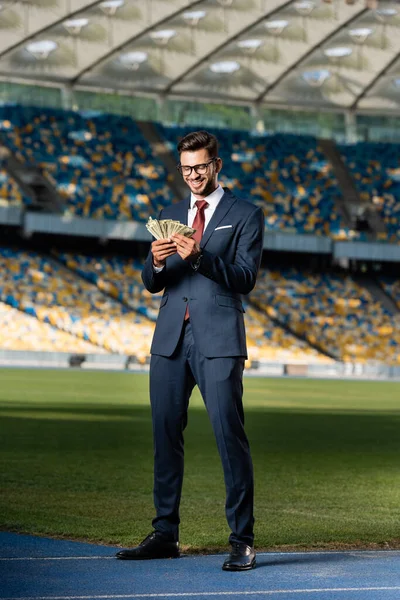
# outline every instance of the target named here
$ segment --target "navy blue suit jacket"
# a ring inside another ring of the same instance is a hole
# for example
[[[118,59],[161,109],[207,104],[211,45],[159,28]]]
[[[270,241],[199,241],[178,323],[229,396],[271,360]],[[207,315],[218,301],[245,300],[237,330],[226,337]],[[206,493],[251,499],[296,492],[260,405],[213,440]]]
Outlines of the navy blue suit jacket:
[[[247,355],[242,299],[242,294],[247,294],[254,288],[263,248],[264,216],[260,208],[249,202],[238,199],[233,193],[226,189],[205,230],[200,244],[203,256],[198,270],[194,271],[191,264],[176,254],[168,258],[164,269],[159,273],[155,273],[152,264],[152,254],[150,250],[142,274],[143,283],[149,292],[156,293],[164,289],[150,353],[170,357],[178,345],[188,301],[191,324],[195,343],[199,351],[207,358]],[[163,209],[160,218],[169,218],[187,224],[190,198]]]

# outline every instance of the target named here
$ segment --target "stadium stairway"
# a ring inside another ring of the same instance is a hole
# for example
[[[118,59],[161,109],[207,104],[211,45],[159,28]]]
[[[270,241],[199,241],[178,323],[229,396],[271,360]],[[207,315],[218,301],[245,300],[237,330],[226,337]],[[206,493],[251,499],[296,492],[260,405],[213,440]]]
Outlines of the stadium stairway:
[[[315,343],[308,339],[308,337],[304,334],[297,332],[286,323],[282,321],[278,318],[272,316],[266,312],[264,307],[256,300],[250,297],[248,301],[251,306],[252,306],[258,311],[265,315],[276,325],[283,329],[290,334],[299,340],[306,343],[310,348],[312,348],[321,354],[336,361],[341,359],[340,357],[328,351],[317,343]]]
[[[350,228],[357,228],[357,221],[361,218],[365,220],[371,232],[377,234],[386,232],[385,225],[374,207],[362,200],[360,196],[352,176],[341,156],[340,152],[334,141],[329,139],[319,139],[318,142],[322,150],[332,166],[344,198],[336,200],[345,221]]]
[[[400,309],[398,308],[396,303],[390,295],[386,292],[378,281],[371,277],[353,275],[353,279],[362,287],[366,288],[375,300],[381,304],[392,316],[396,315],[400,313]]]
[[[169,174],[168,177],[167,182],[173,193],[177,201],[184,199],[187,195],[187,187],[183,180],[178,174],[176,167],[176,161],[172,153],[165,140],[161,135],[154,123],[141,121],[136,121],[137,124],[143,135],[147,140],[151,148],[154,155],[159,157]]]
[[[30,198],[31,204],[31,209],[48,213],[62,213],[64,210],[64,202],[53,185],[41,172],[38,166],[34,164],[27,165],[22,163],[11,151],[10,149],[6,147],[7,157],[5,164],[6,169],[19,186],[26,197]]]

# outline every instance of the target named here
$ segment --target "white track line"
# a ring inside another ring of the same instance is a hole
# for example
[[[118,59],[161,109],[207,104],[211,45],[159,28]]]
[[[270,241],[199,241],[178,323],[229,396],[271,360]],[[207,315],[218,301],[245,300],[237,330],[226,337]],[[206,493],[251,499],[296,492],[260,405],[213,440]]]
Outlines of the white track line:
[[[326,551],[282,552],[258,552],[257,556],[263,556],[272,558],[274,556],[283,556],[288,557],[292,556],[325,555],[356,554],[375,554],[399,554],[400,550],[389,549],[387,550],[362,550]],[[86,560],[115,560],[115,556],[111,555],[105,555],[103,556],[77,556],[55,557],[0,557],[0,562],[46,561],[63,561]],[[224,555],[223,553],[217,554],[198,555],[196,554],[186,554],[182,553],[181,558],[205,558],[220,557]]]
[[[332,551],[328,550],[324,551],[308,551],[286,552],[257,552],[258,557],[263,556],[267,557],[282,556],[292,556],[325,555],[358,554],[368,555],[385,554],[399,554],[400,550],[396,549],[380,549],[372,550],[352,549],[354,550]],[[114,560],[116,556],[110,555],[105,555],[103,556],[77,556],[55,557],[0,557],[0,562],[5,561],[30,561],[41,560],[50,561],[73,560]],[[181,558],[203,558],[221,557],[227,553],[209,554],[186,554],[182,552]]]
[[[10,557],[0,558],[0,562],[3,561],[35,561],[39,560],[50,561],[73,560],[94,560],[105,559],[107,560],[116,558],[113,556],[78,556],[76,557],[73,556],[69,557]]]
[[[379,591],[400,591],[400,586],[379,586],[374,587],[333,588],[284,589],[251,591],[222,591],[218,592],[206,591],[202,592],[170,593],[151,593],[118,595],[96,595],[74,596],[50,596],[18,597],[4,598],[1,600],[109,600],[126,599],[155,598],[173,598],[223,596],[236,596],[265,595],[269,596],[287,594],[333,593],[338,592],[356,592]]]

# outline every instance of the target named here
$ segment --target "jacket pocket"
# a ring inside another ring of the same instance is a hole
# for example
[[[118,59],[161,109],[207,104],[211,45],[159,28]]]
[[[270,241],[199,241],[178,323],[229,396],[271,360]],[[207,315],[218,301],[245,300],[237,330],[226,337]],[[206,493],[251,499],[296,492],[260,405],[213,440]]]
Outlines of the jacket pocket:
[[[159,308],[161,308],[167,303],[168,299],[168,294],[164,295],[161,299],[160,306]]]
[[[227,307],[234,308],[243,313],[245,312],[241,301],[235,298],[229,296],[221,295],[216,295],[216,301],[218,305]]]

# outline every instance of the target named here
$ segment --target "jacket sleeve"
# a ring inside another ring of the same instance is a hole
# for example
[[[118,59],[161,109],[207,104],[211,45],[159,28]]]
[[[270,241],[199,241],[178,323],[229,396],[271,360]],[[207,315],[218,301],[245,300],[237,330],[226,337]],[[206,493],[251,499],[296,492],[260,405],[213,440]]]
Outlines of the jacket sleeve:
[[[242,294],[248,294],[255,286],[258,271],[260,264],[263,247],[264,227],[264,217],[262,209],[258,208],[254,211],[252,211],[242,228],[239,239],[233,264],[225,264],[221,258],[210,253],[205,250],[202,253],[202,258],[197,272],[234,292]]]
[[[164,266],[163,270],[158,273],[154,271],[153,264],[153,257],[150,246],[150,249],[143,268],[141,276],[145,287],[150,293],[157,293],[164,289],[166,284],[166,266]],[[158,217],[159,221],[162,217],[162,210],[161,210]]]
[[[157,293],[164,289],[166,285],[166,272],[167,268],[165,265],[162,271],[158,273],[154,271],[153,264],[153,256],[150,248],[148,256],[147,256],[141,276],[145,287],[150,293]]]

